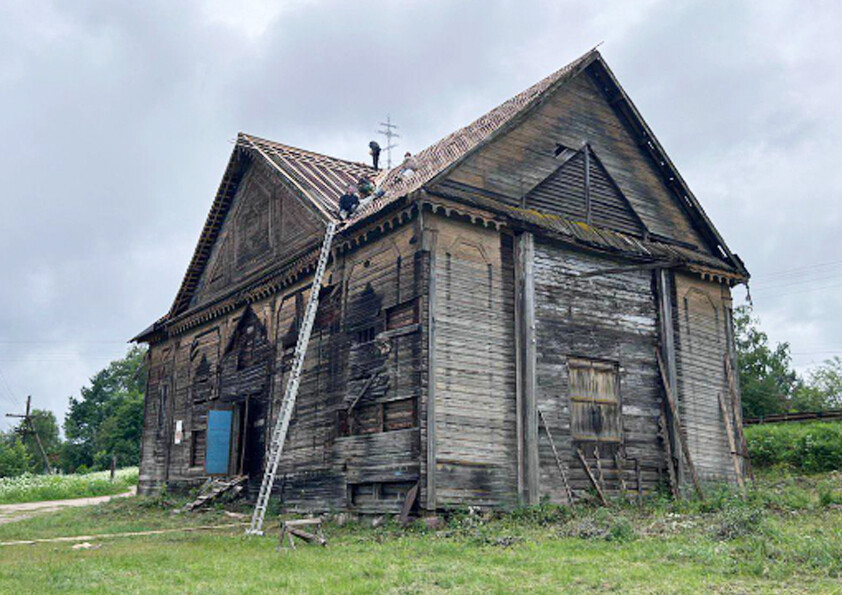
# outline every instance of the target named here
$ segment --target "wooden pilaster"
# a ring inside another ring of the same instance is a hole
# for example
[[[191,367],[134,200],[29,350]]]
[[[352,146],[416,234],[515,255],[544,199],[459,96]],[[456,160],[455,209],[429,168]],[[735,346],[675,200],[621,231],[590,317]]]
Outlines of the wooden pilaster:
[[[517,361],[519,397],[519,407],[518,416],[521,422],[519,442],[523,446],[519,459],[519,480],[522,475],[521,493],[528,504],[537,504],[539,500],[538,414],[536,388],[536,347],[535,324],[534,261],[534,236],[530,233],[523,233],[518,237],[515,264],[517,285],[516,290],[516,321],[518,333],[517,350]]]

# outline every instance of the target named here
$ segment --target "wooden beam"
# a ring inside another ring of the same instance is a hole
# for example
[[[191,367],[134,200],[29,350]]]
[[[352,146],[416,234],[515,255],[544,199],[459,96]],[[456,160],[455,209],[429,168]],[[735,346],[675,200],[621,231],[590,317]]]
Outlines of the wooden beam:
[[[576,452],[581,463],[591,484],[594,488],[601,502],[604,506],[608,506],[608,503],[602,490],[591,470],[581,449],[577,448]]]
[[[427,294],[428,316],[428,373],[426,410],[427,414],[426,434],[426,510],[435,512],[437,505],[436,480],[436,409],[435,405],[436,397],[436,352],[435,348],[436,338],[436,231],[425,228],[423,211],[419,215],[419,225],[422,235],[422,248],[428,255],[428,281]]]
[[[564,467],[558,452],[548,424],[542,411],[538,409],[540,420],[543,424],[552,451],[555,459],[556,464],[563,482],[567,497],[568,504],[573,504],[573,493],[569,483],[567,473]]]
[[[692,481],[697,494],[700,498],[704,497],[695,469],[690,452],[686,433],[680,421],[680,418],[672,395],[663,361],[661,357],[660,352],[656,350],[657,361],[665,391],[666,400],[669,410],[678,429],[677,437],[691,476]]]
[[[669,487],[674,498],[680,498],[680,492],[678,488],[678,483],[673,458],[670,437],[668,431],[668,423],[666,417],[666,405],[662,403],[662,411],[658,419],[659,428],[663,436],[665,448],[665,456],[667,464]],[[640,477],[638,473],[638,484]]]
[[[590,149],[588,143],[584,141],[583,145],[584,157],[584,193],[585,203],[586,223],[591,226],[592,218],[590,172]]]
[[[525,477],[528,504],[537,504],[539,500],[539,463],[538,440],[538,423],[536,361],[534,264],[534,237],[530,232],[525,232],[518,237],[518,265],[522,270],[522,322],[521,326],[523,333],[522,345],[523,359],[521,363],[523,386],[522,394],[523,406]]]
[[[741,491],[745,488],[741,470],[729,412],[721,393],[717,393],[717,397],[721,412],[723,416],[723,421],[734,468],[737,485]]]
[[[656,287],[658,306],[660,354],[666,364],[667,379],[665,383],[669,386],[671,395],[678,396],[677,377],[677,369],[675,351],[675,335],[673,323],[672,290],[671,292],[672,283],[669,271],[662,268],[655,271]],[[677,442],[678,426],[675,419],[671,416],[671,411],[667,410],[666,415],[668,437],[673,452],[678,452],[679,448]],[[678,466],[676,470],[678,485],[682,484],[684,471],[680,455],[677,459]]]
[[[516,411],[516,437],[517,447],[516,451],[517,473],[517,492],[519,501],[522,505],[527,499],[525,480],[524,430],[523,377],[524,373],[523,366],[524,356],[523,333],[523,273],[520,254],[520,239],[516,238],[513,243],[514,259],[514,291],[515,305],[514,318],[515,340],[515,366],[516,378],[515,389]]]
[[[730,357],[726,352],[724,360],[727,382],[732,404],[735,419],[736,431],[740,444],[742,458],[745,471],[749,478],[753,480],[753,476],[747,444],[743,430],[744,424],[742,414],[741,400],[737,389]]]

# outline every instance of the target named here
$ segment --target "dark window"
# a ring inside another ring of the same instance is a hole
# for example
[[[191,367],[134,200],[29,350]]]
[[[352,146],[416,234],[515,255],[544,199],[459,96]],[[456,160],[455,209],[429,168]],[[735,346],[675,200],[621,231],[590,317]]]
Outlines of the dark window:
[[[157,433],[159,438],[163,436],[166,425],[166,419],[168,400],[168,395],[169,389],[168,385],[164,384],[159,387],[159,401],[157,425]]]
[[[245,336],[242,340],[238,354],[237,367],[239,371],[249,367],[253,364],[256,333],[255,325],[249,325],[245,330]]]
[[[201,466],[204,462],[204,455],[206,439],[206,430],[193,430],[191,438],[190,449],[190,466]]]
[[[368,343],[374,341],[376,335],[375,326],[371,326],[362,329],[357,332],[356,342],[359,344]]]
[[[568,362],[571,412],[571,433],[574,440],[582,441],[617,442],[621,441],[620,408],[618,374],[618,367],[616,363],[578,358],[570,358]]]
[[[349,411],[345,410],[340,411],[337,419],[339,434],[344,436],[361,435],[393,431],[418,427],[417,398],[404,399],[384,402],[360,403]]]

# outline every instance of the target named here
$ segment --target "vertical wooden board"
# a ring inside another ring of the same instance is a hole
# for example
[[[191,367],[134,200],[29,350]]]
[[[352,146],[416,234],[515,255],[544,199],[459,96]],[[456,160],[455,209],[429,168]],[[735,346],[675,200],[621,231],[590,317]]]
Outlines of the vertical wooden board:
[[[623,484],[631,485],[632,460],[638,461],[646,491],[655,488],[663,458],[663,450],[657,438],[657,421],[660,410],[660,397],[654,348],[657,342],[656,309],[649,271],[631,271],[578,279],[575,275],[620,266],[621,261],[572,251],[558,245],[538,240],[535,249],[535,295],[537,348],[537,401],[553,436],[561,461],[570,471],[570,484],[578,495],[589,489],[590,481],[575,451],[580,446],[589,465],[596,470],[594,448],[598,448],[607,494],[617,493]],[[571,431],[571,389],[587,395],[615,392],[619,395],[622,445],[574,441]],[[562,504],[566,499],[565,489],[546,432],[542,429],[539,434],[540,478],[541,496]],[[569,361],[578,358],[604,363],[607,368],[616,366],[618,376],[604,377],[602,385],[591,385],[590,377],[570,375]],[[624,455],[630,463],[617,466],[614,452]]]
[[[435,285],[436,289],[434,354],[435,366],[435,408],[437,479],[436,487],[439,506],[462,504],[493,505],[512,505],[517,498],[517,471],[513,254],[511,241],[504,241],[499,231],[439,217],[430,217],[437,231],[435,262]]]
[[[676,295],[676,345],[679,413],[688,436],[688,444],[701,481],[736,481],[718,395],[729,395],[723,360],[728,352],[726,325],[729,319],[726,315],[720,284],[682,273],[675,273]],[[726,399],[729,414],[733,415],[730,404],[730,399]]]

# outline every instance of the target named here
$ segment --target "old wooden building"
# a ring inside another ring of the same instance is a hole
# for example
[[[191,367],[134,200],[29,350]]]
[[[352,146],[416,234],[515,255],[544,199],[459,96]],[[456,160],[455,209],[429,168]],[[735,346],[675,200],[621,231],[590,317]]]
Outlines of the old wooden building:
[[[562,503],[600,487],[608,495],[651,491],[658,483],[735,482],[743,473],[738,386],[729,371],[734,367],[730,288],[748,279],[746,268],[724,241],[598,52],[592,51],[414,156],[411,164],[387,171],[240,134],[181,286],[169,312],[134,339],[150,345],[140,476],[140,491],[196,485],[211,475],[248,475],[253,489],[259,485],[269,432],[280,403],[308,292],[320,291],[321,300],[276,488],[285,508],[302,510],[398,511],[413,485],[421,511],[468,505],[505,507],[546,498]],[[324,283],[314,289],[310,282],[326,222],[337,219],[338,196],[366,176],[382,191],[340,228]]]

